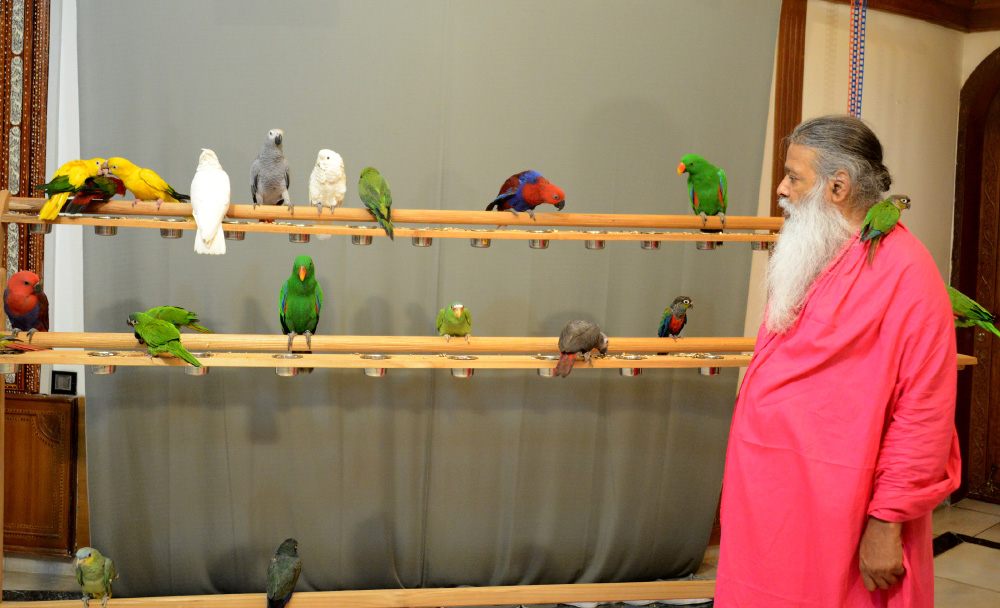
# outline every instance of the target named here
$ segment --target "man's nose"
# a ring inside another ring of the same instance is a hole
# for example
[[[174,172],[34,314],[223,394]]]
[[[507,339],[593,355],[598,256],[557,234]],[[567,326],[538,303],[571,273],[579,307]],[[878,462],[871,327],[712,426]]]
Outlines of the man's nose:
[[[790,195],[789,180],[786,175],[779,184],[776,190],[777,195],[780,197],[787,197]]]

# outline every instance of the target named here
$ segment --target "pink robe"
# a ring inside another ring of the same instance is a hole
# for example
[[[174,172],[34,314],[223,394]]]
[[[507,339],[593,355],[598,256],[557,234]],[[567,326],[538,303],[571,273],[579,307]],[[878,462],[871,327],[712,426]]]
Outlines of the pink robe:
[[[715,605],[721,608],[797,606],[851,607],[890,606],[916,608],[933,606],[933,571],[931,512],[960,482],[960,458],[954,418],[957,370],[953,316],[945,287],[926,248],[901,224],[880,244],[873,267],[867,266],[865,246],[856,238],[814,282],[796,324],[783,335],[772,334],[762,325],[735,409],[728,446],[721,506],[721,544]],[[869,592],[863,586],[858,557],[860,539],[869,515],[902,524],[905,576],[889,590]]]

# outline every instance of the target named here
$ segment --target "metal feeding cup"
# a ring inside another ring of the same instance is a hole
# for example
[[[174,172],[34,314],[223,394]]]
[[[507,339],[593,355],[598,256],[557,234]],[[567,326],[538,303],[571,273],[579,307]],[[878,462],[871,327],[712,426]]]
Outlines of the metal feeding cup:
[[[117,226],[108,226],[98,225],[94,227],[94,234],[100,236],[115,236],[117,233]],[[110,220],[119,219],[121,218],[110,216],[99,216],[95,219],[102,220]],[[112,371],[107,373],[113,373]]]
[[[102,364],[98,364],[89,367],[94,375],[110,375],[116,372],[116,366],[108,364],[100,365]],[[111,357],[116,355],[119,353],[112,351],[93,351],[88,352],[88,356],[101,358],[102,357]]]
[[[585,241],[585,248],[589,250],[604,250],[606,242],[604,239],[589,239]],[[585,232],[588,234],[597,235],[606,234],[606,231],[598,230],[590,230]]]
[[[644,240],[640,242],[641,249],[646,250],[656,250],[660,249],[660,241],[654,240]]]
[[[49,222],[43,222],[41,223],[29,224],[29,234],[47,234],[51,233],[52,229],[52,224]]]
[[[621,376],[632,377],[640,375],[642,372],[642,368],[636,367],[623,367],[619,370]],[[628,361],[636,361],[645,359],[647,356],[636,354],[619,354],[616,358]]]
[[[696,241],[696,250],[712,250],[716,249],[717,241]]]
[[[474,376],[474,368],[451,368],[451,373],[453,377],[460,378],[468,378]],[[448,359],[464,361],[476,360],[478,357],[471,355],[448,355]]]
[[[310,242],[310,234],[306,233],[289,233],[288,236],[289,242],[303,244]],[[278,222],[277,225],[300,227],[305,227],[306,224],[287,222]]]
[[[386,375],[386,368],[374,367],[366,367],[364,370],[365,375],[371,377],[382,377]],[[363,354],[360,358],[368,360],[379,361],[386,360],[392,358],[388,355],[380,354]]]
[[[353,245],[359,245],[364,246],[371,245],[373,241],[373,237],[371,235],[361,234],[355,234],[351,236],[351,241]],[[369,229],[362,226],[352,225],[348,225],[347,228],[354,229]]]
[[[559,361],[560,357],[559,355],[542,354],[537,354],[533,358],[551,363],[554,365],[547,367],[537,368],[537,372],[540,377],[550,378],[554,376],[555,364]]]
[[[430,247],[433,242],[433,238],[425,236],[412,236],[411,239],[411,244],[416,247]]]
[[[182,237],[183,231],[179,228],[160,228],[160,234],[161,238],[170,239],[178,239]],[[182,218],[166,218],[161,221],[169,222],[173,223],[186,221]]]
[[[298,375],[299,371],[299,367],[293,367],[284,366],[280,367],[276,367],[275,370],[276,375],[283,377],[292,377]],[[281,353],[273,355],[273,358],[284,361],[288,361],[296,359],[301,359],[302,355],[291,353]]]
[[[491,244],[491,238],[470,238],[470,245],[475,248],[489,248]],[[478,232],[489,232],[489,229],[474,229],[471,231]]]
[[[774,247],[774,243],[770,241],[751,241],[751,249],[754,251],[772,251]]]
[[[225,240],[244,241],[247,232],[239,230],[235,227],[246,224],[246,222],[237,221],[228,221],[222,221]]]
[[[721,367],[704,366],[699,368],[699,373],[704,376],[715,376],[721,374]],[[703,353],[698,356],[699,359],[723,359],[722,355],[707,353]]]
[[[528,241],[529,247],[532,249],[547,249],[550,243],[550,239],[538,237],[540,238],[533,238]],[[555,231],[550,229],[548,230],[535,230],[529,231],[533,234],[547,234]]]
[[[184,366],[184,374],[192,376],[204,376],[208,374],[210,370],[210,368],[206,366],[197,367],[190,365]],[[206,352],[193,352],[190,354],[200,361],[213,356],[212,353]]]

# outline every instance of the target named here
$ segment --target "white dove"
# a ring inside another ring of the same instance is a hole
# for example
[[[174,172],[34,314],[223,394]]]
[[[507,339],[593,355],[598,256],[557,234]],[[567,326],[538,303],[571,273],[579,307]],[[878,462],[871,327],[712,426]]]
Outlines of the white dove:
[[[210,149],[202,149],[197,169],[191,184],[190,191],[192,211],[197,227],[193,251],[200,254],[221,255],[226,253],[226,249],[222,221],[228,210],[230,203],[230,178],[222,167],[215,152]]]
[[[315,166],[310,176],[309,187],[309,197],[310,203],[316,206],[318,213],[322,213],[322,209],[325,205],[332,211],[343,202],[346,191],[346,177],[344,161],[338,153],[328,149],[321,149],[318,153]]]

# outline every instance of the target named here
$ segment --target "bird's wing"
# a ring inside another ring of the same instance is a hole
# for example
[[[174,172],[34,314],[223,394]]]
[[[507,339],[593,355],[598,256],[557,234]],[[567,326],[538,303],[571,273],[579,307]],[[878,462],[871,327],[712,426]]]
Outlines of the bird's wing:
[[[255,159],[252,164],[251,169],[251,178],[250,182],[251,196],[251,201],[259,203],[257,199],[258,183],[260,167],[260,163],[259,159]]]
[[[318,316],[323,306],[324,294],[322,289],[317,280],[316,285],[314,306],[317,316]]]
[[[723,213],[726,209],[728,200],[728,183],[725,171],[719,167],[718,172],[719,185],[718,189],[719,195],[719,200]]]
[[[141,168],[138,172],[138,178],[149,187],[155,189],[157,192],[164,193],[170,192],[171,188],[156,172],[151,169],[145,168]]]
[[[446,319],[445,317],[447,309],[442,307],[437,314],[435,322],[435,326],[438,333],[441,334],[443,325],[444,325]]]
[[[81,567],[78,563],[75,567],[75,573],[78,584],[82,586],[84,582],[84,575]]]
[[[44,293],[38,293],[38,321],[35,323],[40,327],[36,327],[41,331],[48,331],[49,327],[49,303],[47,297]]]
[[[111,581],[115,579],[117,574],[113,559],[105,557],[103,573],[103,582],[105,590],[109,590],[111,585]]]

